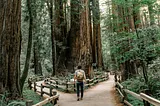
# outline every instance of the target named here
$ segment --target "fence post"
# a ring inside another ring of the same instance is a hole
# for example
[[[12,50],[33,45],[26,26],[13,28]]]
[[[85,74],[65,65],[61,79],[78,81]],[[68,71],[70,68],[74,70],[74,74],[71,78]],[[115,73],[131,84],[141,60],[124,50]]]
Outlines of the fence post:
[[[115,77],[114,75],[115,79],[115,82],[117,82],[117,73],[115,71]]]
[[[36,82],[34,82],[34,90],[36,93],[37,88],[36,90]]]
[[[31,87],[32,83],[30,78],[28,78],[28,86],[31,91],[32,87],[32,85]]]
[[[32,106],[33,104],[33,100],[27,100],[26,102],[26,106]]]
[[[50,86],[50,97],[53,96],[52,91],[53,89],[51,85]]]
[[[43,84],[41,84],[41,98],[43,95]]]
[[[150,106],[150,103],[147,101],[143,100],[143,102],[144,106]],[[146,90],[148,89],[144,90],[144,93],[148,95],[150,95],[150,90]]]
[[[56,88],[58,88],[58,81],[56,79]]]
[[[123,102],[124,104],[124,100],[127,100],[128,99],[127,96],[126,92],[124,90],[124,86],[121,90],[123,95],[124,95]]]

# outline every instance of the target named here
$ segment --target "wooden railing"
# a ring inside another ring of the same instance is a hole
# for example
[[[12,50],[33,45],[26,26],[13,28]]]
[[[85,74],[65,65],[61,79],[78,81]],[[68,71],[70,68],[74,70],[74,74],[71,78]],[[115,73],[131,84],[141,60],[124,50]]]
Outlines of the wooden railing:
[[[101,82],[109,79],[109,77],[107,73],[103,75],[97,75],[99,76],[92,78],[94,79],[86,79],[86,82],[84,86],[86,88],[90,87],[98,83],[99,82]],[[73,86],[72,92],[74,90],[75,92],[76,88],[74,87],[76,87],[74,82],[69,82],[71,81],[66,80],[66,84],[65,82],[66,88],[66,92],[69,92],[69,86]]]
[[[36,84],[35,82],[40,81],[42,81],[43,80],[46,85],[51,85],[52,87],[57,89],[58,88],[62,89],[67,92],[69,92],[71,90],[71,91],[75,91],[75,86],[74,81],[71,81],[71,79],[74,80],[72,79],[74,75],[72,75],[72,77],[60,80],[59,80],[56,78],[46,78],[42,77],[38,78],[39,77],[33,78],[29,78],[28,81],[28,85],[30,89],[32,89],[31,84],[32,86],[34,82],[34,92],[35,90],[36,92]],[[95,77],[91,79],[87,79],[86,84],[85,82],[85,86],[86,88],[92,86],[97,83],[100,82],[107,80],[109,77],[108,78],[108,73],[104,72],[97,72],[96,74],[95,72]],[[73,88],[73,89],[69,89],[69,88]]]
[[[128,100],[127,95],[128,94],[132,95],[134,97],[138,100],[142,101],[143,102],[143,106],[148,106],[152,105],[156,106],[160,106],[160,101],[144,93],[142,93],[138,94],[129,90],[124,88],[125,87],[121,85],[118,81],[117,79],[116,85],[116,89],[120,95],[121,97],[121,102],[122,102],[128,106],[134,106],[130,103],[128,103],[130,102],[126,100]]]
[[[37,106],[41,106],[47,103],[52,102],[54,105],[57,104],[57,100],[59,100],[59,95],[57,91],[53,89],[53,83],[54,82],[51,83],[52,85],[50,85],[44,82],[46,82],[45,79],[43,83],[43,80],[41,84],[37,84],[36,82],[32,82],[32,80],[28,79],[28,83],[31,90],[32,88],[35,92],[39,93],[43,98],[43,96],[45,93],[48,97],[44,100],[34,105],[33,104],[33,102],[32,101],[28,101],[26,102],[26,106]]]
[[[34,105],[31,106],[41,106],[51,102],[55,105],[56,103],[57,105],[57,100],[59,97],[59,95],[56,91],[54,95],[54,96],[49,97],[42,101]]]
[[[56,100],[59,98],[59,94],[56,92],[54,92],[54,95],[45,99],[42,101],[38,103],[33,105],[33,101],[31,100],[26,101],[26,106],[42,106],[48,103],[50,103],[50,102],[54,104],[54,106],[58,103],[57,102]]]
[[[75,83],[70,81],[72,79],[66,79],[66,81],[61,81],[54,78],[49,78],[39,77],[41,78],[32,79],[34,78],[29,78],[28,80],[28,84],[29,88],[34,90],[34,91],[39,93],[42,97],[45,94],[51,97],[45,99],[44,101],[40,102],[35,105],[32,106],[39,106],[40,106],[45,103],[47,103],[51,101],[55,101],[53,102],[55,105],[59,97],[58,93],[56,91],[56,96],[55,94],[53,95],[54,88],[62,88],[62,84],[63,86],[65,91],[68,92],[70,91],[69,86],[73,86],[72,89],[73,87],[72,91],[75,91],[76,90],[75,85]],[[98,82],[102,82],[103,81],[108,80],[109,76],[108,78],[108,73],[104,73],[102,74],[94,75],[97,76],[92,79],[87,79],[86,82],[85,87],[90,87],[98,83]],[[33,104],[29,102],[32,102],[30,101],[26,102],[28,105],[25,106],[31,106],[30,104]],[[48,89],[48,92],[45,92],[47,91],[43,89]],[[42,80],[44,81],[41,81]]]

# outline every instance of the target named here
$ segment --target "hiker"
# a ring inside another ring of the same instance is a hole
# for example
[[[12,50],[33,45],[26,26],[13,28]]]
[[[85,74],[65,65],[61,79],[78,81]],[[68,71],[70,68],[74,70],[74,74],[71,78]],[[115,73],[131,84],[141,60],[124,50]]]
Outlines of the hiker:
[[[78,66],[76,71],[75,72],[74,79],[74,83],[76,80],[77,92],[77,101],[79,101],[80,98],[81,100],[83,99],[84,86],[84,82],[86,81],[86,78],[84,70],[80,69],[83,67],[79,66]],[[80,97],[80,88],[81,90],[81,98],[78,97]]]

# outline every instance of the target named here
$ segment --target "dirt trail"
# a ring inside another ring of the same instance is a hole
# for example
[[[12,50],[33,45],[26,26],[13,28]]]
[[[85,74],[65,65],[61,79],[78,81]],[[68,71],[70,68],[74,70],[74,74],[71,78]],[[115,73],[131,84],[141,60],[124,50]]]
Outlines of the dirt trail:
[[[58,92],[60,95],[58,103],[59,106],[123,106],[122,104],[118,103],[115,95],[114,84],[114,76],[112,75],[110,75],[108,80],[104,82],[102,82],[93,87],[89,89],[84,92],[84,96],[83,100],[77,101],[76,93],[74,94],[70,94],[66,93]]]

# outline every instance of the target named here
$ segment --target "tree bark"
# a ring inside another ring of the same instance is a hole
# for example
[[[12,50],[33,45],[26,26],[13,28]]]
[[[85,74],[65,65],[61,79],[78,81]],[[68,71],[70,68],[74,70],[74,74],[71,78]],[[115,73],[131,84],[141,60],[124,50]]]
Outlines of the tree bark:
[[[87,75],[88,75],[88,71],[89,65],[90,65],[92,61],[91,48],[90,35],[89,16],[88,0],[72,0],[71,3],[71,31],[69,43],[70,43],[70,58],[71,58],[73,63],[75,66],[80,65],[82,65],[83,69],[85,70]]]
[[[28,40],[28,44],[26,57],[24,69],[21,77],[21,90],[22,90],[26,79],[28,75],[28,73],[30,62],[31,53],[32,47],[32,39],[33,25],[33,19],[31,5],[31,1],[29,0],[27,0],[27,4],[29,15],[29,27]]]
[[[21,4],[21,0],[15,1],[17,0],[12,1],[6,0],[0,0],[0,40],[0,79],[0,94],[2,94],[7,91],[9,93],[9,97],[13,99],[14,99],[21,96],[20,85],[19,86],[20,82],[20,60],[21,42]]]
[[[49,12],[51,25],[51,34],[52,48],[52,65],[53,67],[52,76],[54,76],[56,72],[56,49],[55,36],[55,30],[54,23],[53,10],[53,0],[47,0],[47,4]]]
[[[149,2],[148,4],[148,8],[150,21],[150,25],[154,25],[155,21],[154,16],[154,8],[153,4]]]
[[[38,46],[37,42],[34,42],[33,50],[34,56],[34,70],[36,71],[34,71],[36,75],[42,75],[42,68],[41,64],[40,59],[38,48]]]
[[[139,5],[139,1],[138,0],[134,0],[136,1],[133,1],[133,16],[135,29],[136,30],[139,28],[141,28],[141,24],[140,15]]]
[[[59,0],[55,0],[55,25],[54,23],[55,27],[55,39],[58,44],[56,46],[57,61],[56,64],[56,69],[57,71],[59,67],[60,69],[65,63],[65,55],[66,53],[65,54],[66,50],[62,47],[66,47],[67,33],[67,26],[65,16],[66,12],[65,14],[66,9],[65,11],[66,7],[65,9],[66,3],[68,1]],[[59,64],[60,63],[62,64]]]
[[[97,65],[98,67],[102,67],[102,48],[101,39],[101,35],[100,20],[100,13],[99,4],[99,0],[94,0],[92,1],[93,9],[93,29],[94,43],[94,48],[93,46],[94,53],[92,53],[96,55],[95,56],[93,60],[95,60],[92,62],[97,62]]]

